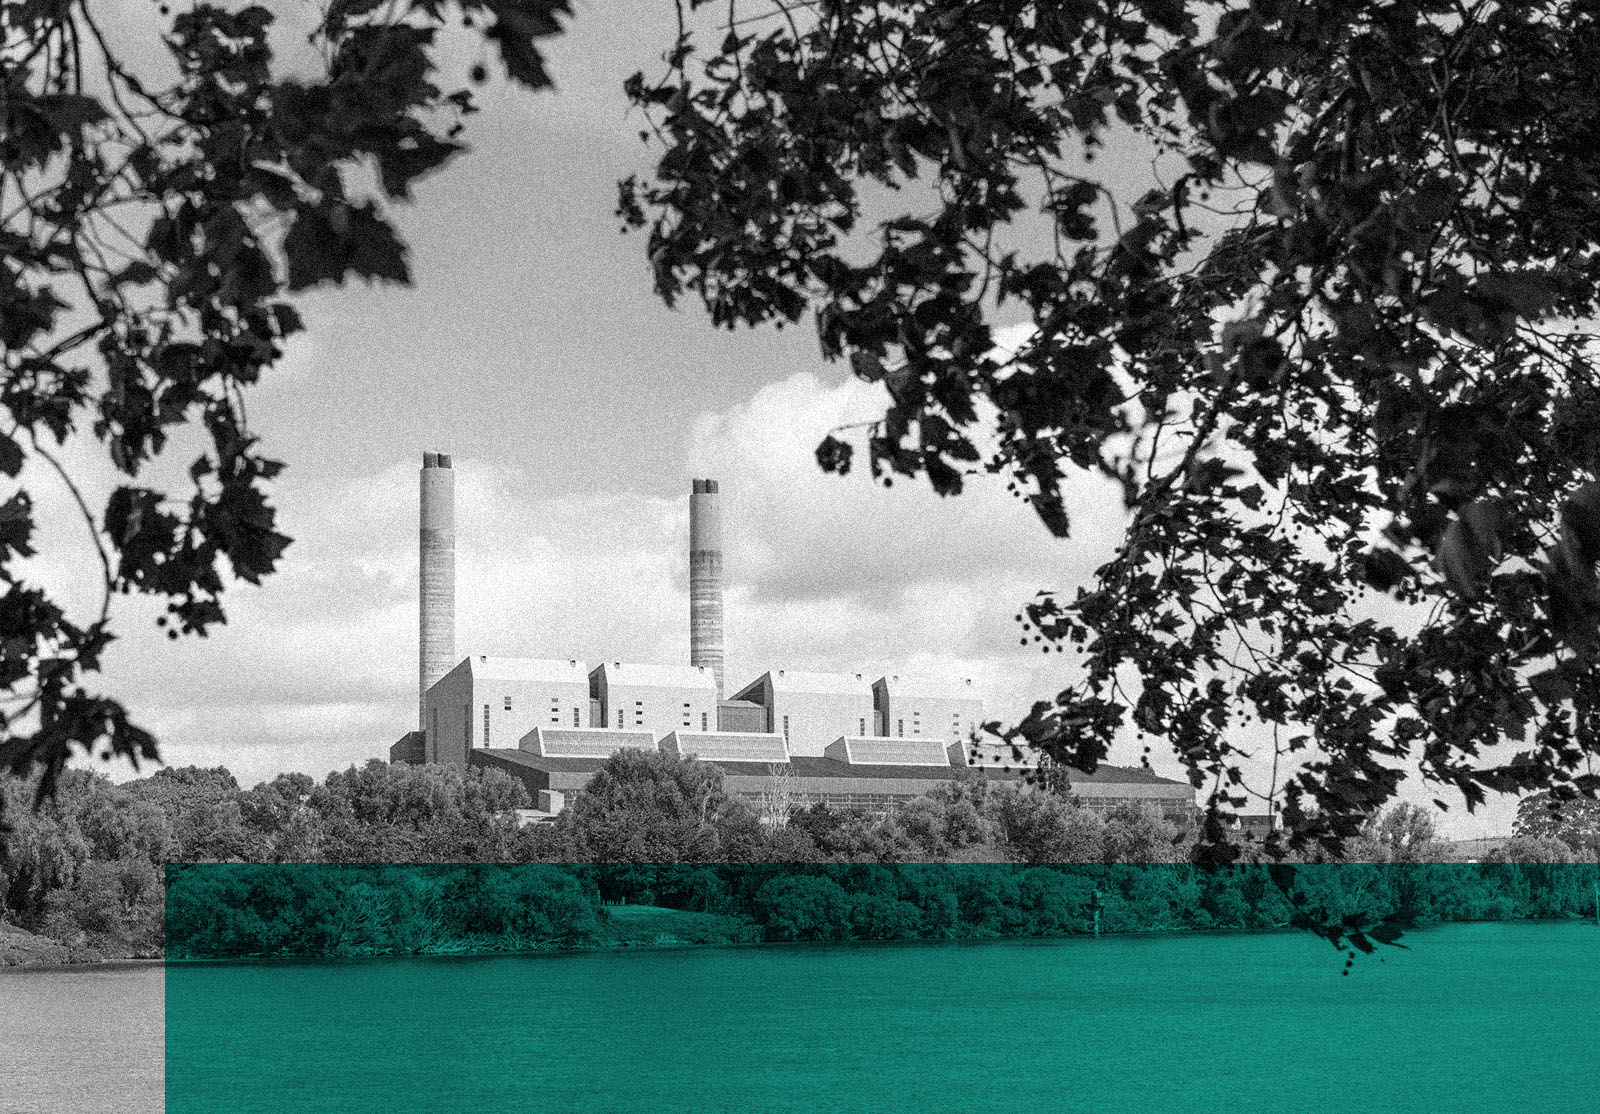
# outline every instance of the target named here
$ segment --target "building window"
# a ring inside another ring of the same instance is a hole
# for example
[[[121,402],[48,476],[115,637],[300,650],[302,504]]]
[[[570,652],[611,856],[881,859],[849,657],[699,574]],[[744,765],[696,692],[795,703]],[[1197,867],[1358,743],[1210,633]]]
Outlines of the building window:
[[[785,740],[788,740],[790,736],[790,731],[789,716],[786,715],[782,717],[782,730]]]
[[[866,732],[866,721],[864,717],[861,717],[859,721],[859,731],[860,735],[865,736]]]
[[[483,708],[483,745],[486,749],[490,744],[490,714],[491,710],[490,705],[486,703]]]
[[[618,708],[616,715],[616,726],[619,730],[625,727],[624,716],[625,714],[622,708]]]
[[[903,718],[897,719],[897,736],[904,737],[904,722]]]
[[[508,712],[512,711],[512,698],[509,694],[503,697],[503,707],[504,711]]]
[[[709,730],[708,725],[708,713],[702,711],[701,716],[701,729],[703,733]]]
[[[573,727],[580,727],[580,712],[579,708],[575,706],[573,710]]]

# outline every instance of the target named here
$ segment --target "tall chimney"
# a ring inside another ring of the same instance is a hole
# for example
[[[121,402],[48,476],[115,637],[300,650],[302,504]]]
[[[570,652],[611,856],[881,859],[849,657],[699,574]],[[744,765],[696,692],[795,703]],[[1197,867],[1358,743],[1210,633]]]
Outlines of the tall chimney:
[[[420,481],[419,706],[419,730],[426,732],[425,695],[429,687],[441,678],[454,665],[455,639],[455,552],[454,477],[449,454],[424,453]]]
[[[696,478],[692,483],[690,506],[690,665],[707,666],[714,671],[719,700],[724,692],[723,602],[723,564],[721,518],[717,480]]]

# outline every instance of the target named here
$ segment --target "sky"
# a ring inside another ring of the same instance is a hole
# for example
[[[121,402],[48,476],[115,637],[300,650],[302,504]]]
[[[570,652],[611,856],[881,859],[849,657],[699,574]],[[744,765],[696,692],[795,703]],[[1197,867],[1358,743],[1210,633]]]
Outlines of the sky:
[[[415,203],[395,210],[416,279],[410,288],[351,286],[302,299],[307,329],[249,400],[251,426],[288,469],[273,487],[281,528],[295,539],[274,577],[229,592],[227,625],[206,639],[166,640],[152,623],[156,610],[135,599],[116,601],[122,638],[108,657],[107,683],[159,737],[168,764],[227,765],[246,786],[289,769],[319,776],[378,756],[416,724],[418,470],[424,450],[452,453],[457,477],[457,653],[605,660],[688,661],[687,521],[691,478],[717,477],[723,490],[727,569],[726,644],[730,692],[770,668],[932,672],[972,678],[991,717],[1013,722],[1065,684],[1064,658],[1024,645],[1014,616],[1039,588],[1071,591],[1111,554],[1124,522],[1118,494],[1091,480],[1073,488],[1074,536],[1058,541],[992,477],[977,477],[961,497],[942,500],[922,483],[875,486],[861,469],[844,478],[821,474],[812,451],[833,426],[879,417],[885,396],[821,358],[812,328],[718,331],[692,301],[669,310],[653,294],[641,236],[618,231],[616,181],[653,163],[620,89],[634,70],[655,71],[673,32],[672,6],[648,0],[580,4],[566,34],[545,43],[556,90],[529,94],[495,79],[478,93],[483,111],[469,120],[470,153],[417,187]],[[82,608],[93,607],[87,535],[59,489],[41,490],[41,577]],[[1446,829],[1463,838],[1509,828],[1510,804],[1484,815],[1446,818]],[[455,43],[451,64],[469,66],[483,51]],[[1156,771],[1178,777],[1177,760],[1156,750]],[[90,456],[68,454],[68,463],[93,474]],[[1131,743],[1111,760],[1137,762]]]

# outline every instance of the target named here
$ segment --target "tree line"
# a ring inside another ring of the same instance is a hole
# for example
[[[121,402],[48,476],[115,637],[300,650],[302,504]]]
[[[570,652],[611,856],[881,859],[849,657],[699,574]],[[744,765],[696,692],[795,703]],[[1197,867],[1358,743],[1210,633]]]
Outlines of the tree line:
[[[1267,928],[1293,924],[1296,908],[1262,861],[1219,870],[1189,862],[1196,831],[1125,804],[1100,815],[1061,792],[962,777],[883,815],[849,814],[805,804],[781,814],[728,792],[715,766],[665,755],[622,751],[554,823],[520,825],[517,811],[530,805],[526,788],[500,770],[372,763],[314,779],[289,773],[244,790],[225,768],[168,768],[122,786],[85,771],[68,771],[42,809],[16,808],[0,866],[0,920],[101,955],[154,955],[177,944],[208,954],[354,954],[592,944],[608,940],[606,908],[621,902],[731,917],[728,939],[860,939],[1027,935],[1086,930],[1097,890],[1103,931],[1187,928]],[[1592,914],[1598,830],[1586,809],[1533,796],[1525,802],[1514,837],[1482,863],[1447,863],[1429,813],[1403,804],[1378,815],[1347,847],[1345,861],[1302,864],[1288,893],[1336,920],[1360,914],[1374,924]],[[536,872],[471,873],[468,863],[546,864]],[[34,786],[15,778],[0,784],[12,803],[23,805]],[[185,864],[250,864],[256,871],[187,870]]]

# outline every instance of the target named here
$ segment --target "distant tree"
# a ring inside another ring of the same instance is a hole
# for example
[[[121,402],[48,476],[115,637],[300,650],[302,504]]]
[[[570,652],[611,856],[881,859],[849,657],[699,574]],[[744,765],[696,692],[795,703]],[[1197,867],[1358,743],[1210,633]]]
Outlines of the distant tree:
[[[602,862],[701,862],[719,859],[718,817],[726,810],[737,807],[724,788],[720,770],[713,765],[661,753],[624,749],[611,756],[557,822],[568,834],[575,852],[582,858]]]
[[[1171,862],[1177,858],[1175,832],[1148,808],[1133,803],[1121,803],[1108,810],[1102,820],[1102,856],[1106,863],[1154,863]]]
[[[461,119],[476,110],[471,90],[440,88],[441,33],[454,18],[496,46],[509,79],[531,90],[550,84],[535,40],[557,33],[568,0],[337,0],[296,11],[251,4],[122,5],[118,20],[145,18],[168,56],[149,60],[110,32],[107,5],[88,0],[6,3],[0,11],[0,325],[6,423],[0,433],[0,608],[5,636],[0,646],[0,768],[21,774],[40,768],[39,793],[48,794],[73,748],[142,760],[157,758],[156,741],[117,699],[90,688],[114,633],[111,602],[117,594],[143,593],[165,601],[167,634],[203,633],[224,620],[222,599],[229,580],[256,583],[272,571],[289,540],[277,528],[267,486],[283,465],[265,457],[245,419],[245,395],[282,356],[284,342],[303,328],[292,294],[350,280],[407,284],[411,269],[385,206],[410,199],[413,184],[463,151]],[[103,602],[88,618],[69,617],[53,593],[23,576],[22,561],[34,553],[34,508],[39,485],[60,481],[78,503],[99,561]],[[103,506],[90,506],[63,449],[100,455],[125,479]],[[148,467],[187,429],[205,446],[186,469],[188,491],[152,480]],[[286,33],[273,34],[284,10],[303,20]]]
[[[307,798],[303,808],[314,816],[321,859],[363,861],[475,861],[515,859],[517,844],[515,810],[531,804],[526,788],[503,771],[457,766],[392,764],[374,759],[362,766],[332,773]]]
[[[806,807],[806,803],[795,787],[792,771],[788,764],[773,764],[768,767],[768,783],[760,798],[759,816],[762,823],[774,829],[786,827],[793,812],[798,808]]]
[[[1525,797],[1519,804],[1513,828],[1513,835],[1520,839],[1558,839],[1573,848],[1585,848],[1592,852],[1600,851],[1600,802],[1585,798],[1557,799],[1547,791]]]
[[[989,795],[988,803],[1002,839],[1023,861],[1034,863],[1097,862],[1105,855],[1105,825],[1098,817],[1055,794],[1024,787],[1007,787]]]
[[[1438,841],[1436,821],[1433,813],[1408,802],[1399,802],[1384,810],[1367,825],[1362,834],[1380,851],[1381,860],[1406,863],[1420,863],[1437,861],[1441,858],[1443,849]]]
[[[1000,473],[1058,537],[1073,524],[1065,494],[1094,472],[1119,489],[1128,514],[1122,544],[1089,583],[1027,604],[1023,641],[1080,655],[1061,692],[1004,733],[1074,767],[1092,770],[1121,732],[1164,740],[1225,814],[1244,806],[1244,755],[1276,751],[1281,782],[1255,788],[1276,800],[1293,845],[1349,839],[1395,792],[1408,767],[1480,804],[1490,794],[1568,785],[1593,796],[1600,781],[1586,766],[1600,748],[1600,389],[1587,322],[1600,310],[1600,88],[1593,79],[1600,10],[1571,0],[1518,3],[1160,0],[1105,5],[1063,0],[826,0],[808,5],[736,0],[689,22],[660,75],[627,84],[663,149],[652,180],[623,182],[618,207],[625,224],[648,230],[648,258],[662,299],[699,298],[717,326],[794,323],[811,310],[824,354],[887,389],[889,407],[865,438],[873,477],[921,476],[950,496],[975,472]],[[824,470],[846,472],[857,456],[852,435],[835,430],[816,450]],[[1231,859],[1227,825],[1211,826],[1197,853]],[[1032,326],[1014,352],[995,349],[995,324]],[[1147,181],[1104,165],[1150,165]]]
[[[851,931],[851,897],[833,878],[815,874],[776,876],[763,884],[753,897],[754,914],[769,940],[790,941],[848,939]]]

